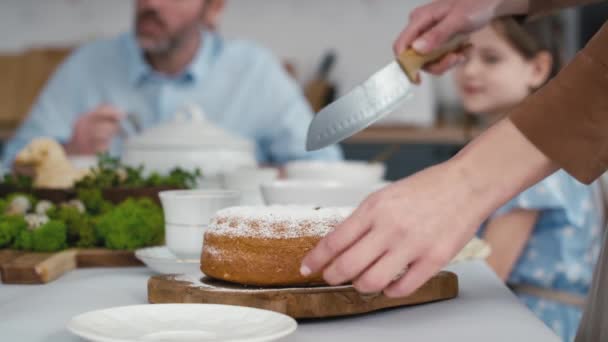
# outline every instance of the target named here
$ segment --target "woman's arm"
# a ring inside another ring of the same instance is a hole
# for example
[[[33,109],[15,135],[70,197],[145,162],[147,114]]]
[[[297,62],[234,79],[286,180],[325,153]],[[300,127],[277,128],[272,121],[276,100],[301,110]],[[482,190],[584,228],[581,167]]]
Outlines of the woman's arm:
[[[601,175],[608,167],[608,140],[606,134],[608,127],[608,71],[608,21],[580,53],[553,79],[545,86],[528,98],[510,114],[511,121],[535,146],[566,171],[581,182],[590,183]]]
[[[507,119],[500,122],[471,143],[453,159],[398,182],[372,195],[355,210],[352,215],[317,245],[303,261],[301,271],[303,275],[321,272],[328,283],[337,284],[352,281],[358,290],[364,292],[384,291],[387,296],[399,297],[409,295],[442,268],[467,242],[484,219],[512,197],[557,170],[560,165],[580,180],[590,181],[608,169],[608,139],[605,133],[608,126],[608,102],[606,98],[608,81],[608,23],[603,28],[570,65],[567,72],[560,74],[542,90],[534,94]],[[490,20],[497,12],[490,6],[490,16],[483,10],[475,9],[476,3],[497,4],[492,1],[458,1],[451,4],[472,6],[457,11],[450,7],[446,14],[467,15],[458,23],[468,27],[447,29],[446,38],[457,32],[470,32],[480,23]],[[398,52],[429,29],[419,23],[408,26],[409,35],[400,38],[395,47]],[[445,18],[434,11],[427,11],[434,23],[445,23]],[[521,8],[509,10],[512,14],[527,12],[526,3],[521,1]],[[472,20],[474,14],[482,15],[482,19]],[[449,62],[449,57],[439,64]]]
[[[491,246],[492,253],[487,259],[488,263],[496,273],[503,281],[507,280],[513,268],[520,256],[535,226],[539,213],[538,211],[521,209],[516,209],[508,213],[497,217],[489,222],[483,236],[484,240]]]

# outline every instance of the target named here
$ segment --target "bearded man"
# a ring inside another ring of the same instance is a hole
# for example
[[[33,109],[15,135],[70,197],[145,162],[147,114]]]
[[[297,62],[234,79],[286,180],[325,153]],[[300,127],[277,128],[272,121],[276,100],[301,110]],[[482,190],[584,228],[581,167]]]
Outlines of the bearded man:
[[[63,144],[69,155],[84,155],[108,152],[116,157],[121,153],[124,137],[133,129],[126,118],[128,112],[136,115],[140,124],[144,129],[172,119],[175,113],[186,106],[195,105],[203,109],[209,121],[224,129],[254,142],[259,163],[278,165],[297,159],[341,159],[340,148],[334,147],[308,154],[305,150],[306,130],[312,115],[311,110],[296,83],[289,77],[273,54],[251,42],[225,40],[215,31],[224,6],[224,0],[137,0],[135,8],[135,26],[133,30],[115,38],[93,42],[80,47],[59,67],[42,92],[28,117],[5,147],[3,158],[4,166],[10,167],[17,152],[35,138],[41,136],[54,138]]]

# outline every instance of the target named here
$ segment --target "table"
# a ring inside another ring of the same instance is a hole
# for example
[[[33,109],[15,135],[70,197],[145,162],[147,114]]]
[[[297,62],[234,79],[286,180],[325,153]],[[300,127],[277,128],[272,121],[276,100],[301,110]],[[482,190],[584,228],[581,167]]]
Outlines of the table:
[[[405,308],[394,309],[355,317],[301,322],[296,333],[282,340],[295,342],[316,341],[345,341],[352,342],[375,341],[430,341],[471,342],[479,341],[508,342],[517,341],[556,342],[560,340],[517,300],[494,274],[484,262],[477,261],[458,264],[448,268],[458,274],[460,279],[460,294],[458,298],[448,301]],[[83,269],[70,272],[54,282],[46,285],[0,285],[0,341],[82,341],[69,333],[64,327],[72,316],[92,310],[117,306],[147,303],[146,290],[147,279],[152,273],[145,268],[107,269]]]

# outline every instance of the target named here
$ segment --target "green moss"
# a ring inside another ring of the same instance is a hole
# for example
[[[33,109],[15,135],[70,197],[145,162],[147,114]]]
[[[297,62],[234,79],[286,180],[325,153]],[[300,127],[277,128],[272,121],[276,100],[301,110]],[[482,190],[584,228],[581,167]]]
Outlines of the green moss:
[[[86,248],[95,247],[97,244],[97,238],[95,232],[94,224],[92,218],[85,213],[81,213],[78,209],[68,206],[60,206],[52,209],[48,212],[48,216],[53,220],[64,222],[67,229],[67,242],[69,246]]]
[[[0,215],[1,215],[6,212],[7,206],[8,208],[8,203],[7,199],[1,199],[0,197]]]
[[[21,231],[27,229],[27,224],[23,217],[19,216],[0,216],[0,248],[3,248],[11,246]]]
[[[66,225],[62,222],[52,220],[33,231],[26,229],[21,230],[17,236],[14,245],[14,247],[18,249],[39,252],[53,252],[62,250],[67,248],[67,230]]]
[[[33,178],[29,176],[21,175],[6,174],[2,180],[2,184],[7,185],[5,186],[10,186],[21,191],[29,190],[33,188]]]
[[[83,203],[86,208],[88,213],[94,216],[99,215],[106,213],[111,210],[113,206],[112,203],[104,199],[101,189],[92,188],[90,189],[78,189],[78,197]]]
[[[105,214],[99,217],[96,227],[99,236],[104,242],[104,246],[111,249],[121,249],[132,250],[143,247],[162,244],[164,237],[164,221],[161,208],[148,199],[128,199]]]

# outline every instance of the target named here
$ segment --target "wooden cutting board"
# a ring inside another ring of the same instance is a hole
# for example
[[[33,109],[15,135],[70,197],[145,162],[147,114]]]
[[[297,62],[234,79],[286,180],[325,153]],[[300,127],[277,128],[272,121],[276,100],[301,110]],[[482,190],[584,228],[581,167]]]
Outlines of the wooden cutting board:
[[[167,275],[151,277],[148,282],[148,299],[151,304],[170,303],[200,303],[238,305],[270,310],[286,314],[294,318],[302,319],[344,316],[366,313],[388,308],[420,304],[450,299],[458,296],[458,280],[456,274],[449,272],[440,272],[417,291],[409,297],[393,299],[380,294],[370,295],[364,295],[357,292],[353,286],[321,287],[279,288],[254,288],[241,286],[218,281],[205,277]]]
[[[0,273],[3,283],[12,284],[43,284],[54,280],[66,273],[77,268],[98,267],[120,267],[141,266],[142,264],[139,260],[135,258],[134,253],[130,251],[117,251],[105,249],[71,249],[54,253],[34,253],[10,250],[0,250]]]

